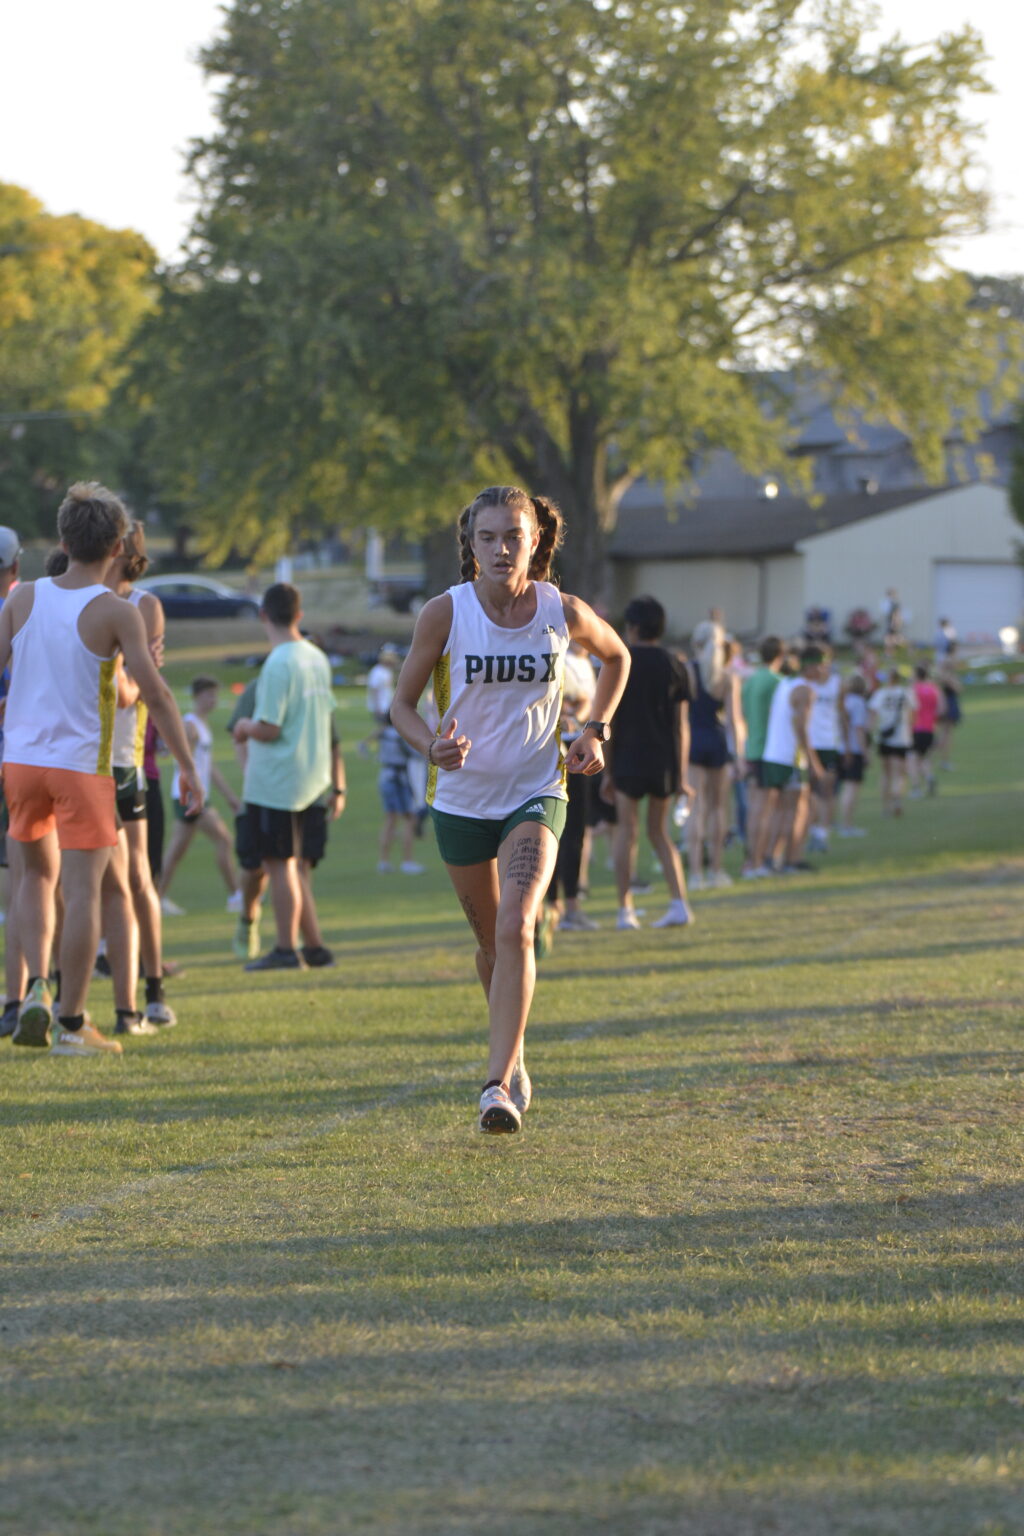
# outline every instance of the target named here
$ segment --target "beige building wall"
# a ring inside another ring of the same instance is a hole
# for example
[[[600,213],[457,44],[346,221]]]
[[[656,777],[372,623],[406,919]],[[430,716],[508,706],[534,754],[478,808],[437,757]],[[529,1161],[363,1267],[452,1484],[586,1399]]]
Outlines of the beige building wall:
[[[745,634],[756,632],[758,617],[758,565],[746,559],[666,560],[617,561],[615,596],[618,617],[631,597],[643,594],[655,596],[666,609],[668,634],[674,637],[688,636],[699,622],[707,617],[710,607],[722,608],[729,629]]]
[[[915,641],[930,643],[939,616],[934,612],[934,566],[937,561],[991,561],[1012,563],[1020,529],[1010,511],[1006,489],[974,483],[806,540],[799,547],[805,556],[805,605],[819,604],[832,610],[837,637],[852,607],[864,606],[877,620],[886,589],[896,587],[905,611],[910,613],[906,631]]]
[[[809,602],[806,596],[806,562],[803,554],[773,556],[764,562],[764,579],[763,622],[752,627],[755,632],[777,635],[785,640],[798,636],[802,631],[805,612]]]

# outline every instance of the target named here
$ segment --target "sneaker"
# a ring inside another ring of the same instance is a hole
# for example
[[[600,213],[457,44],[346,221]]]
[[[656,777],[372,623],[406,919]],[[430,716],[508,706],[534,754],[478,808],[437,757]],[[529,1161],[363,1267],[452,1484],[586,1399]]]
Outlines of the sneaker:
[[[384,860],[380,860],[377,865],[377,872],[383,874],[393,873],[393,869],[391,864]]]
[[[509,1095],[517,1111],[522,1115],[529,1109],[532,1098],[532,1082],[525,1066],[522,1046],[510,1079],[509,1090]]]
[[[654,921],[651,926],[660,929],[676,926],[685,926],[693,921],[693,914],[685,902],[672,900],[662,917]]]
[[[240,913],[243,908],[243,895],[241,890],[236,890],[226,899],[226,910],[231,913]]]
[[[521,1114],[503,1084],[497,1084],[485,1088],[481,1095],[479,1106],[479,1122],[481,1131],[491,1133],[513,1133],[521,1130]]]
[[[618,930],[634,930],[642,928],[637,912],[630,908],[620,908],[617,917],[616,926]]]
[[[163,896],[160,901],[161,911],[163,915],[171,917],[178,917],[186,915],[185,910],[174,902],[169,897]]]
[[[109,961],[106,954],[98,954],[94,962],[93,979],[112,978],[112,972]]]
[[[731,876],[724,870],[719,870],[716,872],[709,872],[705,877],[704,884],[706,889],[724,889],[732,886],[734,882]]]
[[[260,952],[260,936],[258,918],[248,922],[244,917],[240,915],[232,941],[232,949],[235,955],[243,961],[258,959]]]
[[[810,829],[808,836],[808,845],[813,851],[822,852],[827,851],[828,842],[828,838],[827,834],[823,828],[815,826]]]
[[[51,1010],[53,1005],[52,992],[48,981],[36,980],[20,1006],[17,1022],[12,1034],[12,1044],[41,1049],[45,1049],[50,1043]]]
[[[408,875],[418,875],[425,872],[425,866],[413,861],[403,861],[400,866],[401,873]]]
[[[251,961],[244,966],[245,971],[250,972],[273,970],[304,970],[306,966],[302,956],[295,949],[282,949],[276,946],[265,955]]]
[[[18,1022],[18,1017],[22,1001],[14,999],[6,1002],[0,1022],[0,1038],[12,1036]]]
[[[118,1040],[109,1040],[92,1024],[87,1015],[85,1021],[80,1029],[76,1031],[67,1030],[58,1025],[50,1051],[51,1055],[80,1056],[111,1055],[123,1055],[123,1047]]]
[[[164,1000],[157,1000],[147,1004],[144,1013],[144,1018],[146,1022],[159,1028],[172,1027],[178,1023],[176,1014]]]
[[[114,1035],[151,1036],[159,1033],[159,1027],[136,1012],[130,1015],[119,1015],[114,1026]]]
[[[838,828],[838,836],[842,838],[859,838],[867,835],[866,829],[860,827],[851,826]]]
[[[565,912],[560,919],[558,926],[559,931],[597,931],[601,925],[594,919],[581,911],[577,910],[572,912]]]
[[[307,966],[311,968],[320,968],[333,967],[335,963],[335,958],[332,952],[326,946],[302,946],[301,955]]]
[[[687,875],[687,889],[692,892],[704,890],[706,883],[705,878],[702,872],[698,871]]]

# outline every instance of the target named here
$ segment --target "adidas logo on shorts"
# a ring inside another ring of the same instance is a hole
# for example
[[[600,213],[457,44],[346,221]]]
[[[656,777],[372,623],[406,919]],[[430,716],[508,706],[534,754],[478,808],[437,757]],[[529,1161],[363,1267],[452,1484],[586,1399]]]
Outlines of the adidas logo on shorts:
[[[523,814],[528,815],[536,813],[540,814],[544,814],[545,808],[542,802],[538,801],[531,805],[524,808]]]

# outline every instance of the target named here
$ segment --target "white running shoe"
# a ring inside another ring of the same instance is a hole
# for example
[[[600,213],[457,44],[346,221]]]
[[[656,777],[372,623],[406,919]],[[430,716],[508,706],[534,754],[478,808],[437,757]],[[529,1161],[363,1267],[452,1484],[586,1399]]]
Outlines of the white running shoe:
[[[597,921],[581,911],[565,912],[558,923],[559,931],[597,931],[601,926]]]
[[[513,1133],[521,1130],[521,1115],[505,1087],[499,1083],[485,1088],[481,1095],[479,1106],[479,1122],[481,1131],[489,1133]]]
[[[522,1116],[529,1109],[532,1098],[532,1082],[525,1065],[522,1046],[511,1076],[509,1088],[509,1095],[515,1107]]]
[[[651,924],[653,928],[662,929],[677,926],[685,926],[693,921],[693,914],[685,902],[672,900],[665,914]]]
[[[406,875],[419,875],[425,872],[425,867],[422,865],[413,861],[403,861],[400,866],[400,872]]]
[[[169,897],[163,896],[160,902],[162,915],[173,917],[178,917],[186,915],[185,910],[174,902]]]
[[[689,892],[700,891],[705,888],[705,878],[701,870],[687,875],[687,885]]]
[[[383,874],[392,873],[393,871],[392,866],[389,862],[382,860],[377,863],[377,872]]]
[[[164,1000],[147,1003],[144,1013],[145,1022],[162,1027],[170,1027],[176,1025],[178,1021],[175,1013]]]
[[[733,880],[731,876],[723,869],[708,874],[705,879],[705,887],[711,889],[724,889],[732,886]]]
[[[233,913],[240,913],[243,908],[243,895],[241,890],[237,890],[226,899],[226,911]]]
[[[642,927],[637,913],[633,908],[619,908],[616,924],[617,930],[636,930]]]

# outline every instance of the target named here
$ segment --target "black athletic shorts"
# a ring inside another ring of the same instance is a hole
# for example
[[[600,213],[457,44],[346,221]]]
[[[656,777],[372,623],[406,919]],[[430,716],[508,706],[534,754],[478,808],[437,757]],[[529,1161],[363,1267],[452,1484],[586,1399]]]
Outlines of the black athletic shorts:
[[[258,870],[266,859],[300,858],[314,867],[324,856],[327,839],[327,812],[325,806],[315,803],[301,812],[291,812],[247,803],[235,819],[235,851],[241,868],[249,871]]]
[[[880,757],[899,758],[905,758],[911,749],[905,746],[898,746],[889,744],[881,740],[878,744],[878,752]]]
[[[840,782],[859,783],[863,782],[865,767],[865,757],[860,752],[847,755],[841,756],[839,761],[838,776]]]
[[[668,798],[679,793],[678,785],[669,769],[660,772],[655,771],[645,774],[627,775],[615,778],[615,790],[634,800],[639,800],[647,796],[658,798]]]
[[[146,780],[134,766],[122,767],[114,766],[113,773],[115,784],[116,808],[121,823],[147,820],[147,791]]]
[[[925,758],[934,744],[934,731],[913,731],[914,751],[918,757]]]

